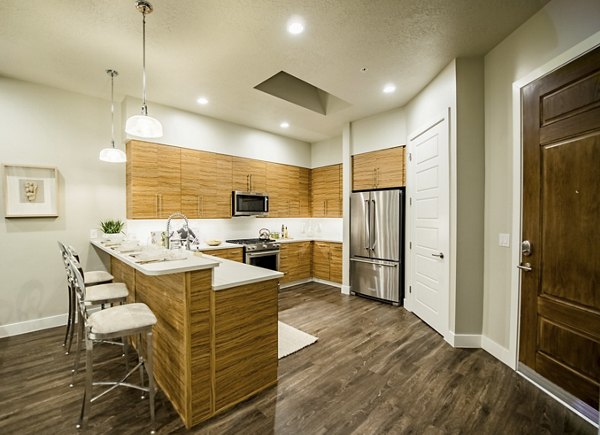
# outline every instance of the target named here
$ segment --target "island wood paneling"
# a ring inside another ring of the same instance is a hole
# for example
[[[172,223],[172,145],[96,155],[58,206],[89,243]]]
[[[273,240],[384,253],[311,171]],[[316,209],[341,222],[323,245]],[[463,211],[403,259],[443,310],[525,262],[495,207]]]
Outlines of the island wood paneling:
[[[278,326],[278,280],[270,280],[264,282],[241,286],[211,293],[214,317],[213,339],[214,343],[214,366],[215,412],[219,412],[272,385],[277,382]]]
[[[200,251],[208,255],[231,260],[244,263],[243,254],[243,248],[239,247],[235,248],[213,249]]]
[[[111,265],[111,273],[114,278],[113,282],[121,282],[127,284],[128,292],[127,303],[131,303],[135,302],[135,270],[121,261],[112,256],[110,257]]]
[[[184,273],[154,276],[148,276],[136,270],[136,301],[144,303],[151,309],[157,318],[157,322],[153,329],[154,376],[157,382],[187,425],[190,420],[190,411],[187,382],[188,378],[187,374],[189,363],[187,356],[189,352],[186,341],[186,327],[185,323],[188,319],[188,307],[189,301],[186,295],[186,281]]]

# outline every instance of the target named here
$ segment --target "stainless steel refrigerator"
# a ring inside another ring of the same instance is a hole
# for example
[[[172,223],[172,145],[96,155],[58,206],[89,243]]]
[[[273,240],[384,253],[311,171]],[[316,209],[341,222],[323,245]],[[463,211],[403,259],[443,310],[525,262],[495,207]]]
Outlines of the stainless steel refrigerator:
[[[391,302],[400,305],[404,296],[404,201],[405,193],[404,189],[370,191],[351,193],[351,205],[350,266],[351,292]]]

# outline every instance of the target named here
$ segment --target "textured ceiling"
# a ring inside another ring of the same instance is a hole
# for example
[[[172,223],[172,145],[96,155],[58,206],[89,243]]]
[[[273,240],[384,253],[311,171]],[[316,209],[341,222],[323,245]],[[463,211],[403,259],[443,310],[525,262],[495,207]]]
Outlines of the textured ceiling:
[[[339,135],[344,123],[404,105],[454,58],[485,54],[544,5],[546,0],[152,0],[155,11],[147,17],[147,62],[149,113],[155,102],[311,142]],[[103,70],[111,67],[120,73],[114,85],[117,95],[141,96],[141,16],[132,1],[118,0],[1,0],[0,5],[0,74],[108,99],[110,94],[110,80]],[[283,70],[350,103],[349,107],[325,116],[254,89],[255,85]],[[295,36],[286,33],[286,23],[292,15],[301,16],[306,23],[304,34]],[[382,94],[382,86],[389,82],[395,83],[398,89],[392,94]],[[205,107],[195,103],[198,96],[206,96],[211,101]],[[280,130],[279,123],[284,120],[292,124],[288,130]]]

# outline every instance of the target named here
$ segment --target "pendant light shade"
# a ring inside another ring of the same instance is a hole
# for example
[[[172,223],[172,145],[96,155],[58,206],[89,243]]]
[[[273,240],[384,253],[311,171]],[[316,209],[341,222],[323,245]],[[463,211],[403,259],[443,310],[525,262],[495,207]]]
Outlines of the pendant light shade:
[[[105,71],[111,78],[111,111],[112,143],[112,147],[107,147],[100,151],[99,160],[112,163],[121,163],[126,162],[126,154],[122,150],[115,148],[114,131],[114,77],[118,75],[117,71],[110,69]]]
[[[163,131],[161,123],[156,119],[149,116],[147,112],[146,93],[145,42],[145,35],[146,15],[152,12],[153,8],[151,4],[144,0],[136,0],[136,7],[143,17],[143,74],[142,78],[143,84],[143,101],[140,115],[134,115],[127,119],[125,130],[127,134],[144,138],[157,138],[162,137]]]

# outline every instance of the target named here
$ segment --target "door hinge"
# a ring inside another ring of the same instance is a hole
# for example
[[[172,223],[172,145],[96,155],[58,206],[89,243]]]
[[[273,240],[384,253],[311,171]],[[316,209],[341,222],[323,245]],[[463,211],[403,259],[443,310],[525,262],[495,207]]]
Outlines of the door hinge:
[[[409,242],[409,249],[412,249],[412,242]]]
[[[412,153],[409,153],[409,161],[412,161]]]
[[[413,287],[409,286],[409,293],[412,293],[412,288]]]
[[[412,206],[412,197],[410,197],[409,200],[409,205]]]

